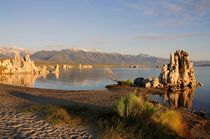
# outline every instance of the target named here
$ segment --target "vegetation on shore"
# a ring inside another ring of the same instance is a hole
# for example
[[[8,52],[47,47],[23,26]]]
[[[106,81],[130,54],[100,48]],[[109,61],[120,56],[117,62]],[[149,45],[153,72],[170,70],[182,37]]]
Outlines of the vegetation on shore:
[[[141,138],[185,138],[188,134],[185,124],[182,120],[181,115],[177,112],[173,110],[166,108],[159,104],[154,104],[145,100],[141,95],[137,97],[134,93],[130,93],[114,103],[112,111],[94,111],[84,107],[62,107],[47,105],[41,105],[35,106],[29,109],[29,112],[33,112],[37,114],[48,122],[55,124],[66,124],[72,127],[83,125],[87,125],[99,130],[97,134],[98,134],[98,138],[104,139],[108,139]]]
[[[133,84],[132,80],[126,80],[124,81],[117,81],[118,85],[125,86],[133,86]]]
[[[66,109],[58,106],[48,105],[35,105],[37,106],[33,106],[28,110],[26,111],[31,112],[36,113],[36,114],[48,122],[55,125],[59,125],[66,124],[70,126],[71,127],[75,127],[81,125],[82,121],[79,117],[71,115]]]
[[[184,122],[183,122],[179,113],[173,110],[167,109],[163,107],[159,104],[156,105],[144,100],[142,96],[137,96],[134,94],[130,94],[123,97],[118,101],[114,105],[114,109],[116,113],[114,113],[110,116],[111,115],[105,115],[101,116],[98,124],[102,131],[101,138],[157,138],[183,138],[187,137],[188,133],[187,134],[187,129]]]

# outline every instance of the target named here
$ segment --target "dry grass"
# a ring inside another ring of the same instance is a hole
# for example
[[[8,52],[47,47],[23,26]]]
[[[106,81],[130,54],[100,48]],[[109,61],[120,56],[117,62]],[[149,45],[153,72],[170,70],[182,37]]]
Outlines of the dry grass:
[[[157,114],[154,115],[153,119],[158,123],[162,125],[162,126],[167,128],[179,135],[181,136],[185,136],[186,128],[185,123],[182,121],[180,113],[177,112],[173,110],[167,110],[167,111]]]
[[[50,105],[36,105],[38,106],[33,106],[28,110],[31,112],[33,112],[37,114],[42,118],[48,122],[52,124],[59,125],[66,124],[70,126],[70,127],[74,127],[79,126],[82,122],[82,120],[78,117],[70,115],[70,113],[65,109],[61,107]]]
[[[128,95],[123,97],[118,101],[115,103],[114,108],[115,111],[118,116],[115,115],[109,116],[102,118],[101,122],[99,127],[102,127],[103,131],[102,135],[105,135],[106,138],[111,138],[112,136],[116,138],[118,137],[125,138],[182,138],[187,137],[185,125],[179,113],[173,110],[166,108],[159,104],[152,104],[151,102],[145,101],[144,101],[143,97],[139,96],[139,97],[134,94],[130,94]]]
[[[126,137],[122,135],[121,132],[117,131],[114,127],[111,128],[109,128],[104,131],[100,136],[99,139],[123,139],[123,137]]]

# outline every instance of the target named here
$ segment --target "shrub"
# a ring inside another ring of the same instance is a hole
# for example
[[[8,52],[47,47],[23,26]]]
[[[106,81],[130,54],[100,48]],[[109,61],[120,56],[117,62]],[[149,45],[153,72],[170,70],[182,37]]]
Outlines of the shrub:
[[[114,104],[114,110],[122,117],[126,117],[130,115],[134,115],[135,114],[142,109],[143,105],[144,102],[142,97],[138,97],[134,94],[131,93],[127,95],[122,97],[121,99]]]
[[[160,110],[161,106],[162,105],[155,105],[147,101],[145,103],[144,101],[143,110],[142,116],[143,114],[143,116],[148,118],[152,116],[152,115]]]
[[[161,106],[163,105],[159,104],[154,104],[148,101],[144,101],[144,100],[141,95],[140,97],[139,97],[133,94],[129,94],[129,95],[124,96],[118,101],[114,104],[115,111],[121,118],[122,119],[118,118],[120,120],[115,120],[110,123],[114,124],[116,128],[121,123],[123,123],[123,127],[118,134],[121,133],[129,131],[133,137],[138,138],[146,137],[147,138],[171,138],[182,137],[186,137],[187,135],[185,131],[187,131],[179,113],[173,110],[168,109]],[[151,127],[155,127],[156,128],[151,128]],[[111,127],[107,128],[110,129]]]

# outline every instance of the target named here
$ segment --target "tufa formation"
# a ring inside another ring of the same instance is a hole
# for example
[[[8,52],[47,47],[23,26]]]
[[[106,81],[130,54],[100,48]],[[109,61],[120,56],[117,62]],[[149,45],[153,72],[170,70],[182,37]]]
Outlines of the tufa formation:
[[[181,88],[190,87],[190,88],[199,86],[203,86],[202,83],[197,82],[196,78],[195,77],[195,73],[193,65],[193,62],[190,60],[189,55],[187,52],[178,50],[170,55],[170,60],[169,64],[165,65],[162,66],[161,71],[161,72],[158,78],[149,78],[151,79],[138,78],[134,80],[134,84],[137,86],[146,87],[146,88],[151,87],[159,87],[181,89]]]
[[[31,61],[29,54],[26,54],[24,58],[23,58],[17,53],[16,53],[13,59],[8,59],[2,60],[0,61],[1,71],[2,74],[20,73],[25,73],[42,74],[47,74],[48,72],[45,65],[43,68],[37,67],[36,67],[33,61]]]

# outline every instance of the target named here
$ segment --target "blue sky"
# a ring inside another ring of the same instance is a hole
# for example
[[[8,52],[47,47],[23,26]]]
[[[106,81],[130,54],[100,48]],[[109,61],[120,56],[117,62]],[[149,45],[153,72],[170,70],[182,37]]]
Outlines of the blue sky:
[[[57,50],[67,48],[94,48],[108,52],[117,52],[127,54],[138,54],[142,53],[162,57],[168,57],[170,52],[172,52],[178,49],[183,49],[191,53],[191,57],[195,60],[210,60],[210,0],[124,0],[0,0],[0,46],[5,47],[15,46],[18,47],[27,48],[33,51],[44,49],[50,50],[55,49]]]

